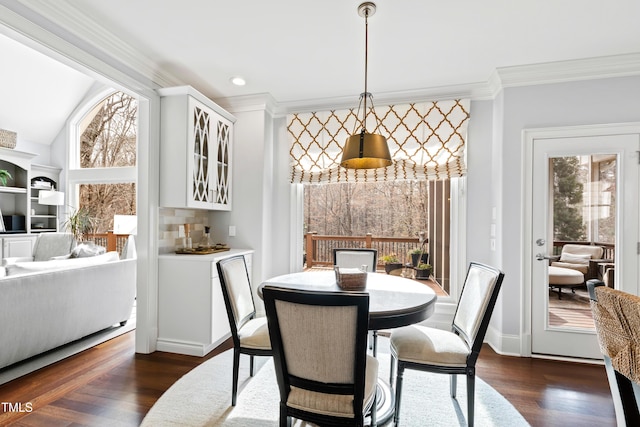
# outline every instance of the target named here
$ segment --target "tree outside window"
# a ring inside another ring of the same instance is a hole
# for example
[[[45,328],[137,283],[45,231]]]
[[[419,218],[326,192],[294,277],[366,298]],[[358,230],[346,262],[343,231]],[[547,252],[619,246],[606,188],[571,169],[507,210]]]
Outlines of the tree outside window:
[[[79,206],[88,210],[95,219],[95,233],[104,233],[113,229],[114,215],[136,215],[136,186],[134,182],[123,182],[112,174],[104,173],[113,168],[130,168],[136,166],[137,140],[137,119],[138,105],[137,100],[122,92],[115,92],[98,103],[85,117],[80,124],[79,168],[94,170],[89,174],[90,182],[78,184]]]

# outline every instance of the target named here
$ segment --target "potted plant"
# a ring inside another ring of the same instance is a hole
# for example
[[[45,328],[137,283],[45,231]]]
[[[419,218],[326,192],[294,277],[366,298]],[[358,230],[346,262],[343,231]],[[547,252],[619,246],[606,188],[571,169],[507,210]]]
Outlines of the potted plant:
[[[390,274],[393,270],[400,269],[402,268],[402,264],[395,253],[390,253],[392,254],[385,255],[380,258],[383,262],[385,266],[385,270],[387,274]]]
[[[77,242],[81,242],[85,234],[88,234],[92,232],[95,225],[95,218],[86,207],[81,207],[81,208],[73,210],[64,224],[65,228],[73,235]]]
[[[416,279],[426,279],[430,277],[431,273],[432,267],[430,264],[426,263],[419,263],[417,267],[415,267],[415,275]]]
[[[410,251],[409,254],[411,256],[412,264],[410,264],[414,267],[416,267],[421,263],[428,263],[429,259],[429,254],[425,252],[424,253],[423,245],[421,245],[421,246]]]
[[[0,172],[0,185],[2,186],[6,186],[8,181],[8,180],[13,178],[11,174],[7,170],[1,169]]]
[[[412,264],[415,271],[415,275],[416,279],[420,279],[429,278],[431,274],[432,266],[428,263],[429,259],[429,254],[424,252],[424,247],[427,240],[425,231],[418,232],[420,247],[415,249],[411,252],[412,260]]]

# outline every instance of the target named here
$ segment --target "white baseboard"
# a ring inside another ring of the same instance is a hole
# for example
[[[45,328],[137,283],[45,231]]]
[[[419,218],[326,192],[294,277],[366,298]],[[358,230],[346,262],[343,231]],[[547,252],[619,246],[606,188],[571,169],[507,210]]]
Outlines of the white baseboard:
[[[497,329],[492,327],[490,324],[485,337],[485,343],[489,344],[493,350],[502,355],[517,356],[521,357],[524,356],[521,352],[521,337],[517,335],[503,335]]]
[[[203,357],[214,349],[228,339],[232,335],[228,334],[218,340],[210,344],[206,345],[202,343],[184,341],[159,338],[156,345],[157,351],[163,351],[173,353],[195,356]]]

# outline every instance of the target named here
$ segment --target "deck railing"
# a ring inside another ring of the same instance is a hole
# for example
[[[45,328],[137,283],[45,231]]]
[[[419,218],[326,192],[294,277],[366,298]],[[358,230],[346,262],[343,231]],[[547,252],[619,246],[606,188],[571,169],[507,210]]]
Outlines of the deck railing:
[[[84,240],[88,241],[93,242],[98,245],[105,247],[107,251],[117,251],[121,255],[124,247],[129,236],[129,234],[115,234],[112,232],[108,232],[106,233],[98,233],[88,234],[84,236]]]
[[[306,267],[310,268],[314,266],[329,266],[333,265],[333,248],[375,248],[378,252],[378,266],[382,267],[383,263],[381,257],[385,255],[396,254],[400,262],[405,263],[410,262],[409,251],[421,247],[418,238],[398,237],[375,237],[369,233],[364,236],[341,236],[319,235],[315,232],[308,232],[305,237],[305,253]]]

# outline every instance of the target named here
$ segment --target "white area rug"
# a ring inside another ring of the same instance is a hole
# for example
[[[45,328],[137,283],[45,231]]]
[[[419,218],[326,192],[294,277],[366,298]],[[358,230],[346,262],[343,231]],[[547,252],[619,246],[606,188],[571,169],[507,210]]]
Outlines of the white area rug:
[[[228,350],[197,367],[184,376],[162,395],[143,420],[141,427],[184,426],[272,427],[278,425],[278,411],[279,393],[271,358],[256,358],[256,375],[251,379],[248,372],[249,356],[241,356],[240,379],[238,399],[235,408],[231,403],[232,351]],[[458,380],[458,401],[451,399],[449,395],[449,379],[447,375],[433,374],[410,370],[405,370],[400,420],[403,427],[446,426],[466,426],[466,382],[462,376]],[[529,425],[512,405],[501,395],[476,376],[475,426],[505,426],[512,427]],[[381,378],[388,379],[389,363],[389,354],[379,354]],[[379,339],[380,348],[388,348],[387,341]],[[294,426],[299,427],[309,424],[297,422]]]

